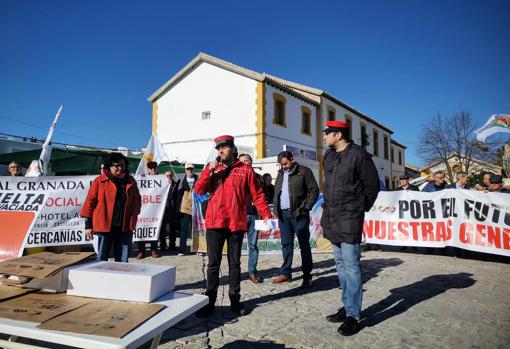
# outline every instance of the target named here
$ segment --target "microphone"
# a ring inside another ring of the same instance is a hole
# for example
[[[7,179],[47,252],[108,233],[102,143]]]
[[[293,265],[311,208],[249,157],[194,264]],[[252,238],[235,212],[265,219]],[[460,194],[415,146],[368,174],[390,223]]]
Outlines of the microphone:
[[[219,156],[218,155],[215,159],[215,165],[213,166],[209,165],[210,171],[211,169],[211,175],[213,171],[217,168],[220,161],[221,161],[221,157]]]

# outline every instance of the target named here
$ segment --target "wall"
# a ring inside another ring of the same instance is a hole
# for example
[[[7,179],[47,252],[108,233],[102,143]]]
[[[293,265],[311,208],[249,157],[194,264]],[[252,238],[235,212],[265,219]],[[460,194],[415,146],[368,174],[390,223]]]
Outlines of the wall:
[[[405,173],[405,149],[395,144],[391,144],[391,149],[393,149],[394,153],[394,162],[392,162],[392,181],[394,184],[394,188],[400,185],[399,179],[400,175],[406,174]],[[402,155],[402,164],[399,164],[399,151]],[[391,156],[391,152],[390,155]],[[391,161],[391,157],[390,158]]]
[[[365,124],[369,144],[366,149],[369,153],[373,154],[373,131],[375,128],[378,132],[379,140],[379,155],[372,158],[382,180],[384,181],[385,177],[388,177],[391,185],[391,176],[392,174],[390,156],[390,148],[388,148],[388,160],[384,159],[384,135],[388,135],[388,143],[390,147],[391,137],[389,132],[379,127],[367,120],[341,106],[327,98],[322,97],[322,105],[323,121],[328,121],[328,106],[332,106],[336,111],[336,120],[346,121],[346,115],[352,119],[352,139],[356,144],[361,145],[361,124]]]
[[[232,72],[217,67],[208,63],[203,62],[157,100],[157,127],[156,132],[170,159],[203,163],[207,158],[214,145],[213,139],[220,135],[229,134],[236,137],[236,143],[243,146],[247,149],[255,149],[256,117],[256,81]],[[210,111],[211,117],[207,120],[202,120],[203,111]]]
[[[302,100],[289,94],[266,83],[266,111],[265,115],[266,119],[266,157],[277,156],[283,149],[283,145],[287,144],[305,150],[309,150],[316,151],[316,106]],[[286,127],[273,124],[274,112],[274,103],[273,94],[275,93],[285,96],[286,102]],[[302,107],[308,108],[311,113],[311,135],[306,135],[301,133],[301,121]]]

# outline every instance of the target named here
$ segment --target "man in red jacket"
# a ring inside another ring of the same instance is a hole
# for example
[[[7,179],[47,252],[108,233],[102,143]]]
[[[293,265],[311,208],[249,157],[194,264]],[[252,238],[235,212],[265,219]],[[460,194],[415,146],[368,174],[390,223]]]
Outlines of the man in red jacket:
[[[209,298],[209,303],[199,311],[199,316],[208,316],[214,312],[219,282],[219,272],[224,244],[227,240],[227,252],[229,268],[229,296],[231,303],[230,309],[236,314],[241,316],[246,314],[246,310],[240,300],[240,260],[243,237],[247,230],[247,206],[250,196],[256,208],[263,219],[271,219],[271,213],[268,207],[262,187],[256,179],[256,175],[253,169],[237,159],[237,151],[234,144],[234,137],[226,135],[215,138],[216,147],[218,154],[217,160],[213,160],[205,167],[194,188],[195,192],[202,194],[209,192],[211,196],[208,203],[205,220],[207,232],[206,237],[208,260],[206,294]]]

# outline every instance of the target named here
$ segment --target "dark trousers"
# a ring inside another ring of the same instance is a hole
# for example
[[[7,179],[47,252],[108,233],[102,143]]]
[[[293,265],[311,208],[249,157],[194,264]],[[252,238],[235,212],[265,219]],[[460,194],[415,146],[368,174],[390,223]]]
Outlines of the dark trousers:
[[[240,299],[240,284],[241,272],[240,263],[241,251],[244,234],[244,232],[237,232],[233,233],[227,229],[211,229],[206,232],[207,253],[208,257],[206,294],[215,299],[219,285],[219,274],[222,257],[223,246],[226,240],[227,244],[227,254],[229,269],[229,297]]]
[[[303,216],[296,219],[290,210],[283,210],[281,219],[279,221],[279,226],[281,239],[283,259],[283,263],[281,267],[280,274],[291,278],[294,247],[294,237],[297,235],[301,253],[303,277],[309,278],[313,267],[311,248],[310,244],[309,217]]]
[[[147,241],[138,241],[137,244],[138,251],[141,252],[145,253],[146,245]],[[149,241],[150,243],[150,248],[151,252],[153,251],[157,251],[158,249],[157,241]]]
[[[179,251],[183,253],[187,251],[187,241],[191,234],[192,226],[192,215],[184,214],[182,214],[180,218],[180,240]]]
[[[169,241],[168,247],[175,248],[176,242],[177,220],[178,218],[176,213],[174,212],[172,207],[172,209],[167,209],[163,217],[159,238],[160,244],[161,249],[167,249],[167,243],[166,238],[168,235]]]

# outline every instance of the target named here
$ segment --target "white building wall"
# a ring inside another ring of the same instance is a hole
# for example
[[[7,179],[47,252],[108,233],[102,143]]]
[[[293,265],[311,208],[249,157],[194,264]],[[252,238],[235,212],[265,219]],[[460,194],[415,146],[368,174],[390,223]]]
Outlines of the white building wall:
[[[397,187],[399,184],[399,176],[405,174],[405,149],[395,144],[392,144],[391,147],[393,149],[394,153],[394,162],[392,162],[392,182],[394,183],[394,187]],[[402,164],[399,164],[399,151],[401,154],[402,158]]]
[[[266,83],[266,157],[277,156],[279,152],[283,151],[283,145],[288,145],[305,150],[317,151],[316,142],[316,106],[306,102]],[[274,112],[274,101],[273,96],[274,92],[283,96],[286,98],[286,127],[273,124]],[[301,131],[302,105],[311,111],[311,136],[302,134]]]
[[[375,128],[378,132],[379,140],[378,147],[379,151],[378,156],[373,156],[372,158],[376,167],[378,170],[380,178],[384,181],[387,177],[391,185],[392,172],[391,167],[390,153],[391,137],[389,132],[383,129],[367,120],[339,105],[333,101],[323,97],[322,100],[322,118],[324,122],[328,120],[328,105],[334,108],[336,112],[336,120],[340,120],[345,121],[348,116],[352,121],[352,139],[356,144],[361,145],[361,124],[365,124],[369,144],[366,149],[370,154],[374,153],[373,131]],[[384,159],[384,135],[388,135],[388,160]]]
[[[156,132],[170,159],[176,159],[180,161],[190,161],[196,163],[204,163],[214,146],[213,139],[220,135],[229,134],[236,137],[236,144],[241,145],[243,150],[255,148],[256,138],[256,81],[210,64],[203,62],[157,100],[158,112]],[[202,121],[202,112],[210,111],[210,119]]]

